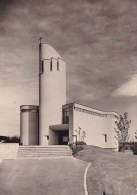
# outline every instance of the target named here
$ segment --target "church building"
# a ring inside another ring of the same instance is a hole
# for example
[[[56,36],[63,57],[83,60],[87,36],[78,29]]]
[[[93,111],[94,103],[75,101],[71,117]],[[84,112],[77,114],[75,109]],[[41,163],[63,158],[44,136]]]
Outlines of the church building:
[[[83,141],[87,144],[109,149],[118,150],[118,145],[116,137],[115,139],[116,134],[114,129],[116,125],[115,122],[119,119],[119,115],[114,112],[106,112],[99,110],[94,109],[90,107],[73,102],[73,103],[66,104],[66,64],[61,55],[49,44],[40,42],[39,47],[39,106],[33,105],[22,105],[20,108],[20,145],[66,145],[69,143],[74,143],[78,141]]]

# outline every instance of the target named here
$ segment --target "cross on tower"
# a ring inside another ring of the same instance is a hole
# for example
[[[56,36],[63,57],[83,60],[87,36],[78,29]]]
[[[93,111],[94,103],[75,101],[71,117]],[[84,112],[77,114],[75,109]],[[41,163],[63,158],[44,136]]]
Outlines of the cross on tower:
[[[40,44],[41,44],[41,39],[42,41],[43,37],[41,37],[38,39]]]

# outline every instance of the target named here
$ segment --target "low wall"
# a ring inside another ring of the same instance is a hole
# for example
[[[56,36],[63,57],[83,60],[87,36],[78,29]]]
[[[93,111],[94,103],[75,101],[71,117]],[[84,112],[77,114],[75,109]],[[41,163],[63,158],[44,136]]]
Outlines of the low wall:
[[[18,143],[0,143],[0,159],[16,159],[17,155],[17,153],[19,145]]]

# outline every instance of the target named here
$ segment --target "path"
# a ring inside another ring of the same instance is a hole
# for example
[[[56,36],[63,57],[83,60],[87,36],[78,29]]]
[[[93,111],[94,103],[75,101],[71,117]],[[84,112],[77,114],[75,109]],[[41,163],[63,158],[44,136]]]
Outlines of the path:
[[[0,194],[3,195],[58,195],[85,195],[84,186],[84,176],[85,170],[88,164],[89,163],[71,157],[64,159],[52,159],[30,160],[3,160],[0,166]]]

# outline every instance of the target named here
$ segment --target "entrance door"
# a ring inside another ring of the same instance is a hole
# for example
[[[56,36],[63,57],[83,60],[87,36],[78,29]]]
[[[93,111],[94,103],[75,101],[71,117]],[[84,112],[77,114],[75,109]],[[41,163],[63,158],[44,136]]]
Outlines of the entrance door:
[[[58,134],[58,144],[61,145],[67,145],[69,140],[68,130],[63,130],[65,131],[59,131]]]

